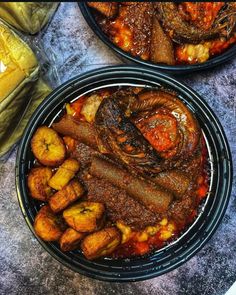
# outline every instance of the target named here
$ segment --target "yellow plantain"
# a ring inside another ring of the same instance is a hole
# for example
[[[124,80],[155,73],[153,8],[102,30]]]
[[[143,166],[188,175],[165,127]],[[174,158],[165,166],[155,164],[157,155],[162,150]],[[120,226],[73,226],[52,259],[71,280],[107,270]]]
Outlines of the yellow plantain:
[[[81,248],[84,254],[87,259],[94,259],[103,256],[108,255],[114,251],[116,247],[120,244],[121,240],[121,235],[118,229],[114,227],[109,227],[111,228],[106,228],[100,231],[91,234],[85,237],[81,244]]]
[[[46,167],[39,167],[37,168],[32,168],[28,176],[27,183],[28,181],[28,186],[30,193],[31,196],[36,199],[43,201],[47,201],[48,199],[52,194],[52,190],[50,186],[48,184],[49,179],[52,177],[52,171],[50,168]]]
[[[82,232],[92,232],[101,228],[104,222],[105,218],[104,214],[105,212],[105,208],[103,204],[102,203],[90,202],[83,202],[76,204],[67,209],[63,211],[63,216],[68,225],[77,231]]]
[[[36,131],[31,141],[31,145],[32,151],[34,155],[38,160],[38,161],[44,165],[54,167],[59,165],[64,161],[66,154],[66,149],[63,141],[57,133],[56,131],[46,126],[40,126]]]

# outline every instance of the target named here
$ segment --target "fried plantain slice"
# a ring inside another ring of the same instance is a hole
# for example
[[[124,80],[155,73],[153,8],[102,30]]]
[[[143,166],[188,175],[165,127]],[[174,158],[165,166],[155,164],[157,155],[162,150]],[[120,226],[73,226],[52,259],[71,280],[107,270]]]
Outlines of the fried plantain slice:
[[[44,165],[54,167],[59,165],[64,161],[66,154],[66,148],[63,141],[57,133],[56,131],[46,126],[40,126],[36,131],[31,141],[31,145],[32,151],[34,155],[38,160],[38,161]]]
[[[28,176],[27,182],[30,193],[31,196],[36,199],[43,201],[47,201],[48,199],[52,194],[52,190],[51,188],[48,184],[49,179],[52,177],[52,171],[50,168],[46,167],[38,167],[36,168],[32,168]]]
[[[90,260],[107,255],[111,254],[121,242],[121,235],[118,229],[114,227],[109,227],[97,232],[91,234],[85,237],[81,244],[81,248],[86,258]]]
[[[105,218],[105,208],[103,204],[102,203],[90,202],[83,202],[76,204],[67,209],[63,211],[63,216],[68,225],[77,231],[82,232],[92,232],[101,228],[104,222]]]
[[[56,190],[60,190],[68,184],[69,182],[75,175],[78,171],[80,167],[79,163],[76,159],[68,158],[70,159],[66,159],[49,181],[49,185]]]
[[[80,243],[83,238],[85,234],[84,233],[80,233],[71,228],[68,228],[63,234],[60,239],[60,247],[62,251],[71,251],[76,249],[79,247]]]
[[[82,196],[84,192],[84,189],[82,185],[76,180],[73,180],[61,190],[56,193],[49,199],[49,203],[50,207],[54,213],[57,213],[61,211],[78,199],[78,198]]]
[[[48,205],[44,205],[39,211],[36,216],[34,223],[34,229],[37,235],[38,236],[45,241],[58,241],[63,233],[66,227],[61,216],[58,216],[54,214]]]

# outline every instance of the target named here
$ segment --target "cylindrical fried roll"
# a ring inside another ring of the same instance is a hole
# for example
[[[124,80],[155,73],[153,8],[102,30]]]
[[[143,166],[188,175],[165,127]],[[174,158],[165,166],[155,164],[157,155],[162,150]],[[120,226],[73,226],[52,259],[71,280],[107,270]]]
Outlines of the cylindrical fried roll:
[[[177,170],[169,170],[171,171],[166,171],[159,173],[152,178],[153,182],[172,192],[178,199],[182,197],[189,187],[190,186],[191,178],[187,176],[184,172]]]
[[[62,118],[59,122],[55,123],[52,124],[52,128],[58,132],[58,133],[69,136],[91,147],[96,148],[97,146],[96,136],[96,132],[92,125],[86,122],[76,121],[73,117],[69,115],[66,115],[62,117]]]
[[[156,213],[164,213],[168,208],[173,198],[172,194],[163,190],[154,184],[148,182],[133,176],[124,170],[115,165],[100,158],[94,157],[91,164],[90,173],[96,177],[105,179],[114,185],[125,190],[130,195],[141,203],[147,208],[152,211]]]
[[[172,40],[170,38],[164,31],[161,26],[158,20],[156,15],[154,15],[153,20],[153,24],[151,42],[151,61],[152,61],[156,63],[160,62],[161,63],[165,63],[169,65],[171,65],[175,64],[174,52]]]

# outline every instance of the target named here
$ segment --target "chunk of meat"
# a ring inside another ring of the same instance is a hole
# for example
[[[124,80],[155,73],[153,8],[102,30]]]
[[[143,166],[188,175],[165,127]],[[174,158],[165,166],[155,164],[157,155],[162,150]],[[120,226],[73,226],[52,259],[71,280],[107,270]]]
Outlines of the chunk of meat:
[[[90,7],[95,9],[105,16],[110,19],[114,18],[117,14],[118,10],[118,3],[116,2],[87,2],[87,5]]]
[[[211,26],[207,28],[202,26],[202,27],[195,26],[181,17],[181,15],[178,10],[178,4],[173,2],[157,2],[155,6],[156,6],[159,19],[163,26],[166,31],[169,31],[173,40],[178,43],[189,43],[196,44],[201,42],[205,40],[208,40],[230,35],[235,27],[236,17],[235,19],[236,11],[236,7],[235,3],[230,3],[226,4],[225,8],[220,11]]]
[[[157,172],[161,171],[160,158],[143,136],[136,126],[125,116],[123,111],[118,104],[117,99],[112,97],[103,100],[97,112],[95,119],[95,126],[99,137],[106,146],[111,150],[114,157],[133,168],[143,173]]]
[[[156,63],[164,63],[170,65],[174,65],[175,63],[174,50],[172,41],[170,37],[165,33],[160,24],[156,16],[157,15],[154,15],[153,20],[153,24],[151,42],[151,53],[150,57],[151,61],[155,62]]]
[[[137,2],[135,3],[130,3],[130,5],[121,5],[119,9],[119,15],[110,25],[109,35],[111,36],[112,41],[124,50],[130,52],[132,55],[137,56],[145,60],[149,59],[150,53],[151,32],[152,28],[152,16],[154,12],[153,4],[150,2]]]

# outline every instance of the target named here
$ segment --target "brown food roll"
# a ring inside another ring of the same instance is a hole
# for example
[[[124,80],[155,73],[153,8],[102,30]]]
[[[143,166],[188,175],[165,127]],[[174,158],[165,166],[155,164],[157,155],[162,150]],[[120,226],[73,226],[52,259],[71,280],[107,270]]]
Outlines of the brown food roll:
[[[97,146],[96,135],[96,131],[92,125],[86,122],[76,121],[73,117],[69,115],[64,115],[59,122],[55,123],[52,124],[52,128],[60,134],[69,136],[91,147],[96,148]]]
[[[173,65],[175,64],[174,51],[172,42],[169,36],[165,33],[160,24],[156,16],[154,14],[153,20],[153,24],[151,42],[151,54],[150,58],[152,62],[159,63],[164,63],[169,65]]]
[[[180,199],[183,195],[188,189],[190,185],[191,181],[191,178],[187,176],[184,172],[177,170],[171,170],[169,171],[165,171],[158,174],[155,177],[151,178],[154,183],[156,183],[164,188],[169,190],[170,191],[174,194],[176,198]]]
[[[133,176],[126,171],[113,164],[99,158],[95,157],[92,161],[90,169],[90,173],[96,177],[105,179],[114,185],[124,190],[135,199],[141,203],[147,208],[153,212],[158,213],[163,213],[167,211],[171,202],[173,198],[172,194],[160,188],[152,183],[143,180]]]

